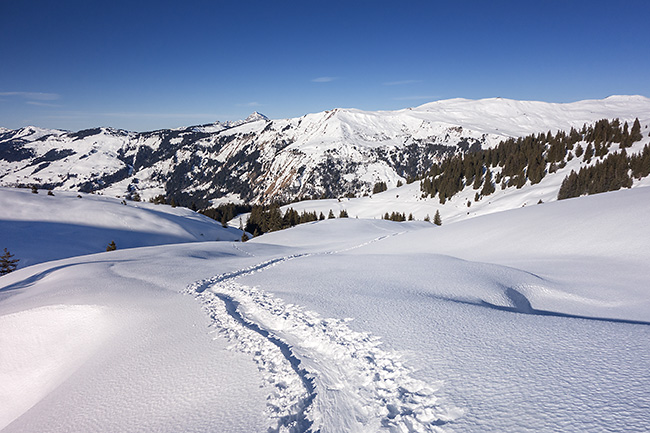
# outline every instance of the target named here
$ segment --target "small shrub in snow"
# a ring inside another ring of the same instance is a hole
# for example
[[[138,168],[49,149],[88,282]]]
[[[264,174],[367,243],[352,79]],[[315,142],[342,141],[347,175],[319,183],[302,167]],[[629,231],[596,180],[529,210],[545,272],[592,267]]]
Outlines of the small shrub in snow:
[[[9,252],[6,247],[4,250],[4,254],[0,258],[0,275],[4,275],[16,270],[19,259],[13,259],[14,255]]]
[[[434,216],[433,223],[439,226],[443,224],[442,223],[441,217],[439,211],[440,210],[437,210],[435,215]]]

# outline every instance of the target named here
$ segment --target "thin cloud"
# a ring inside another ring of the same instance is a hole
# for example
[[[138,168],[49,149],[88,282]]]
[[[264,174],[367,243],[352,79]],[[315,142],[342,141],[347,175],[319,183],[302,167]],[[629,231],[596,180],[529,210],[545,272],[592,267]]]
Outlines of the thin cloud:
[[[331,82],[337,79],[337,77],[333,77],[323,76],[325,77],[320,77],[312,79],[311,81],[313,82],[320,83],[324,83]]]
[[[0,92],[0,96],[13,96],[21,98],[30,100],[43,101],[50,101],[59,99],[60,95],[55,93],[33,92]]]
[[[36,101],[27,101],[24,103],[31,105],[45,107],[61,107],[61,105],[42,102]]]
[[[421,80],[403,80],[401,81],[396,81],[388,82],[384,82],[383,85],[388,86],[395,86],[411,84],[420,83],[423,81]]]
[[[412,96],[394,97],[393,100],[403,101],[416,100],[430,100],[432,101],[438,99],[440,97],[431,95],[427,96],[423,95],[414,95]]]

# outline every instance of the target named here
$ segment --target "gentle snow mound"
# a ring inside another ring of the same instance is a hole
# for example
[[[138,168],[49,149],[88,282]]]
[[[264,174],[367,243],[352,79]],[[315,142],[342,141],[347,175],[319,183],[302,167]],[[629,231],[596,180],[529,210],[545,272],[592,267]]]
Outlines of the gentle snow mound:
[[[91,305],[54,305],[21,311],[16,313],[0,316],[0,392],[0,430],[35,404],[64,381],[90,357],[111,332],[112,323],[103,307]]]

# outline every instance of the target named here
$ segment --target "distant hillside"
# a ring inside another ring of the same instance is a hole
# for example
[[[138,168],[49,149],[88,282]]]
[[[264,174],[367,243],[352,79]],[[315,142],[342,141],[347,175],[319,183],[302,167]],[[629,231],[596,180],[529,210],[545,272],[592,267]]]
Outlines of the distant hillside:
[[[240,239],[242,232],[234,228],[224,228],[218,223],[202,215],[184,208],[122,201],[111,198],[85,194],[58,192],[49,196],[44,189],[35,194],[28,190],[0,188],[0,251],[6,248],[20,260],[19,268],[42,262],[81,255],[105,252],[109,242],[114,241],[118,249],[176,243],[204,241],[235,241]]]

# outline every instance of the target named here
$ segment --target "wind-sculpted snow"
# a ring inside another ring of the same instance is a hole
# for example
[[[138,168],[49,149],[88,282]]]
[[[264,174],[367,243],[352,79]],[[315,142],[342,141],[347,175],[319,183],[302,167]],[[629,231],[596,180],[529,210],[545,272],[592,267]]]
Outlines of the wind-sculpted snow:
[[[253,356],[266,381],[274,391],[268,398],[268,413],[275,423],[268,431],[311,432],[373,432],[385,430],[392,432],[442,432],[441,426],[460,415],[462,411],[440,405],[436,396],[437,384],[428,384],[411,377],[409,368],[403,365],[398,354],[382,349],[380,339],[368,333],[355,331],[348,326],[349,319],[322,318],[319,314],[281,300],[262,290],[237,283],[235,278],[256,273],[290,260],[319,254],[298,254],[268,261],[245,269],[213,277],[189,286],[188,292],[195,293],[204,305],[218,333],[226,336],[232,343],[233,348]],[[383,239],[384,235],[361,246]]]
[[[0,377],[0,420],[3,433],[62,432],[363,432],[444,431],[462,433],[507,432],[647,432],[650,425],[650,318],[649,227],[650,187],[548,203],[438,226],[426,223],[336,218],[259,236],[246,243],[206,242],[128,249],[27,266],[0,278]],[[29,212],[34,221],[68,222],[85,216],[95,226],[111,221],[95,211],[102,198],[25,193],[0,208],[5,213],[26,211],[30,202],[48,203],[42,212]],[[60,243],[31,244],[25,239],[8,249],[23,260],[41,249],[49,255],[77,241],[62,238]],[[132,230],[156,221],[144,207],[115,205]],[[88,242],[106,245],[101,231],[87,231]],[[30,380],[31,375],[48,366],[48,379]],[[191,234],[207,233],[192,225],[180,224]],[[194,213],[168,208],[168,212],[197,217]],[[188,290],[204,304],[179,293]],[[134,242],[143,239],[131,230]]]

